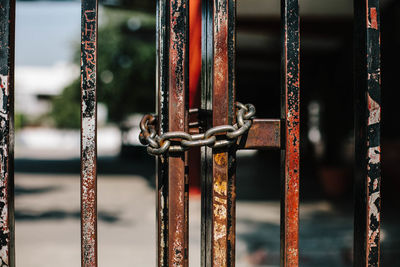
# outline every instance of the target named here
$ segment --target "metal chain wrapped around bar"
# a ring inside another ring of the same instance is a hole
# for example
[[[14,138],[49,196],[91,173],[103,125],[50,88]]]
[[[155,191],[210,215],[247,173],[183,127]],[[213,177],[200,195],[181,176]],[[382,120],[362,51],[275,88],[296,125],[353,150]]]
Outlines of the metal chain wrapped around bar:
[[[167,132],[159,136],[156,131],[156,118],[152,115],[149,114],[144,116],[140,124],[141,132],[139,136],[140,141],[143,145],[147,145],[147,150],[150,155],[161,155],[170,152],[183,152],[193,147],[207,146],[213,148],[221,148],[228,147],[235,143],[239,137],[245,134],[250,128],[252,124],[252,120],[256,112],[255,107],[251,104],[247,104],[245,105],[238,102],[236,103],[237,111],[237,123],[233,125],[223,125],[214,127],[208,130],[204,133],[196,134],[192,135],[188,133],[179,131],[173,132]]]

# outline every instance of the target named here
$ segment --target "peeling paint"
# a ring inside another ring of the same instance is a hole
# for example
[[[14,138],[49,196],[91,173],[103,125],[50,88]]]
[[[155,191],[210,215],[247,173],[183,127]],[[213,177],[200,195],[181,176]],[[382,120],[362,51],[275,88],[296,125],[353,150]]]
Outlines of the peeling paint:
[[[12,189],[14,184],[13,155],[14,145],[13,141],[14,127],[12,123],[14,101],[13,103],[14,93],[14,78],[13,74],[14,64],[14,35],[15,13],[15,2],[6,0],[2,0],[0,4],[0,62],[0,158],[0,251],[0,266],[5,267],[15,267],[14,236],[14,220],[13,216],[14,210],[14,193]]]
[[[381,119],[380,92],[380,85],[381,81],[380,68],[380,40],[378,10],[379,1],[368,1],[368,16],[369,20],[367,32],[367,55],[368,80],[367,107],[368,111],[367,134],[367,144],[368,148],[367,153],[367,222],[367,252],[368,266],[379,266],[380,240],[380,219],[381,200],[380,190],[381,170],[380,123]]]
[[[167,20],[169,19],[167,6],[167,0],[156,1],[157,5],[157,78],[156,88],[157,94],[157,100],[158,128],[160,135],[163,133],[168,131],[169,125],[168,121],[169,113],[168,111],[169,107],[169,92],[168,88],[169,66],[168,38],[169,29],[167,33],[166,25],[168,25]],[[168,164],[168,158],[161,157],[157,157],[156,161],[157,167],[157,175],[156,179],[157,189],[157,211],[156,215],[157,219],[157,263],[158,267],[163,267],[168,265]]]
[[[163,56],[168,65],[168,82],[161,89],[164,93],[168,91],[168,131],[188,131],[188,54],[189,0],[171,0],[169,4],[169,27],[164,37],[169,39],[169,52]],[[168,176],[162,178],[167,179],[168,187],[168,266],[181,267],[188,267],[188,197],[187,186],[188,182],[187,171],[187,153],[179,153],[175,155],[168,156]]]
[[[81,241],[82,267],[96,267],[98,263],[97,254],[97,109],[96,89],[97,81],[97,12],[98,4],[96,0],[84,0],[82,3],[82,22],[81,63]]]
[[[380,123],[381,115],[381,109],[379,104],[375,101],[368,95],[368,107],[370,114],[368,118],[368,124],[371,125],[378,123]]]
[[[380,134],[381,112],[381,80],[380,57],[380,25],[379,0],[370,0],[366,1],[356,1],[355,10],[355,19],[357,23],[355,48],[357,65],[355,70],[356,78],[355,94],[356,98],[356,115],[355,119],[356,127],[355,141],[356,155],[356,171],[355,224],[354,253],[354,262],[355,266],[379,267],[380,263],[380,225],[381,197],[380,193],[381,177],[381,153]]]
[[[368,25],[368,27],[373,29],[378,30],[378,25],[377,14],[377,10],[374,6],[373,8],[370,8],[370,17]]]
[[[208,36],[208,42],[212,43],[212,63],[211,61],[213,71],[210,78],[213,82],[212,99],[212,126],[234,123],[235,107],[234,109],[235,97],[235,76],[234,69],[235,41],[234,37],[235,29],[235,15],[236,1],[228,0],[215,0],[208,10],[211,14],[213,24],[207,27],[212,27],[213,36]],[[213,151],[212,166],[212,197],[211,206],[212,210],[211,233],[211,253],[210,258],[211,266],[218,267],[235,266],[235,184],[235,152],[226,150],[222,151]]]

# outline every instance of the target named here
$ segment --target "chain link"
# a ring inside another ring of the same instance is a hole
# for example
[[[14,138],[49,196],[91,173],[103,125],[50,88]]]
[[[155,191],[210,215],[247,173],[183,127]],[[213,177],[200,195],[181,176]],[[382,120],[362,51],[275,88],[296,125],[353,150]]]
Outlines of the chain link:
[[[245,105],[238,102],[236,103],[237,111],[236,115],[237,123],[233,125],[223,125],[214,127],[208,130],[204,133],[196,134],[192,135],[188,133],[180,131],[171,132],[167,132],[159,136],[156,131],[156,118],[152,115],[149,114],[144,116],[140,124],[141,132],[139,136],[139,139],[142,144],[147,146],[148,153],[152,155],[161,155],[167,153],[182,152],[186,151],[192,147],[196,147],[207,146],[213,148],[226,148],[236,143],[238,138],[246,133],[250,128],[252,124],[252,120],[256,112],[255,107],[251,104],[247,104]]]

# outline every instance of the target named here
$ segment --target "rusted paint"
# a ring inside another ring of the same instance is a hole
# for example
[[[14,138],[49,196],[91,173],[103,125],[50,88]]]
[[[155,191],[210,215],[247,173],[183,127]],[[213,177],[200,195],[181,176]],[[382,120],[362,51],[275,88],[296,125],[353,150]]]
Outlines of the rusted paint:
[[[355,217],[354,260],[355,266],[361,266],[376,267],[380,265],[380,223],[381,197],[380,193],[381,177],[381,159],[380,132],[381,110],[381,86],[380,53],[380,25],[379,0],[356,0],[355,5],[355,66],[355,93],[356,109],[355,113],[356,169],[355,200]]]
[[[169,12],[169,24],[170,28],[169,47],[169,131],[188,131],[188,55],[187,51],[188,47],[188,30],[189,24],[188,15],[189,9],[187,0],[174,0],[170,1]],[[188,179],[186,170],[187,162],[187,153],[177,153],[179,154],[169,156],[168,176],[169,180],[168,217],[168,242],[169,266],[188,266],[188,193],[187,189]]]
[[[212,78],[213,82],[212,103],[212,122],[213,126],[228,124],[234,123],[235,107],[235,78],[234,68],[235,44],[235,14],[236,2],[231,0],[214,0],[212,9],[209,10],[213,12],[213,33],[211,41],[213,42],[213,71]],[[235,202],[236,198],[235,187],[235,148],[231,148],[231,150],[213,151],[213,166],[212,197],[211,204],[212,208],[211,261],[212,266],[218,267],[231,266],[235,266]]]
[[[373,8],[370,8],[369,17],[368,27],[374,29],[374,30],[378,30],[378,18],[377,9],[375,7],[371,7]]]
[[[97,102],[96,97],[97,75],[97,40],[98,2],[95,0],[85,0],[82,2],[81,55],[81,266],[88,267],[97,266],[97,170]]]
[[[281,121],[277,119],[254,119],[251,127],[248,133],[240,138],[238,142],[239,149],[279,149],[281,146]]]
[[[14,46],[15,6],[15,1],[4,0],[0,0],[0,87],[0,133],[0,193],[0,266],[15,266],[14,235],[14,172],[13,168],[14,156],[14,126],[13,122],[14,112]]]
[[[227,250],[228,228],[227,216],[228,210],[228,186],[227,188],[228,180],[228,175],[227,171],[228,167],[228,153],[220,153],[214,154],[213,181],[213,194],[212,198],[213,212],[212,219],[213,217],[213,234],[212,238],[213,254],[213,266],[227,266]]]
[[[282,9],[282,76],[282,118],[285,124],[284,132],[285,144],[282,154],[283,175],[282,179],[281,222],[281,266],[298,266],[299,255],[298,251],[299,209],[299,167],[300,153],[299,149],[300,139],[300,96],[299,75],[300,71],[299,46],[300,41],[299,32],[299,17],[298,0],[281,0]]]

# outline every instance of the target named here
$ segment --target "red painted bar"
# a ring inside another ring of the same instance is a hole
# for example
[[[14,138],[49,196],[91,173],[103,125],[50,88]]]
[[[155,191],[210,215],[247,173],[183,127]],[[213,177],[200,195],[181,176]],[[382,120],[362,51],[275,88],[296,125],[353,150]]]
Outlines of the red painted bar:
[[[96,0],[82,0],[81,56],[81,266],[86,267],[95,267],[98,265],[97,252],[97,109],[96,91],[97,81],[97,45],[98,3]]]
[[[0,0],[0,89],[1,87],[0,99],[0,190],[0,266],[15,266],[15,243],[14,220],[14,125],[14,56],[15,34],[15,1],[11,0]]]
[[[300,48],[299,25],[299,13],[298,0],[281,0],[282,29],[282,102],[281,115],[284,125],[283,133],[285,142],[282,151],[282,162],[283,174],[282,178],[281,217],[281,266],[298,266],[299,256],[298,242],[299,220],[299,172],[300,150],[300,83],[299,79],[300,73],[300,65],[299,52]]]
[[[354,243],[354,266],[361,267],[380,267],[380,238],[381,208],[381,145],[380,138],[381,108],[381,80],[380,57],[380,23],[379,0],[354,0],[355,21],[355,91],[355,153],[356,157],[355,176],[355,198]]]

